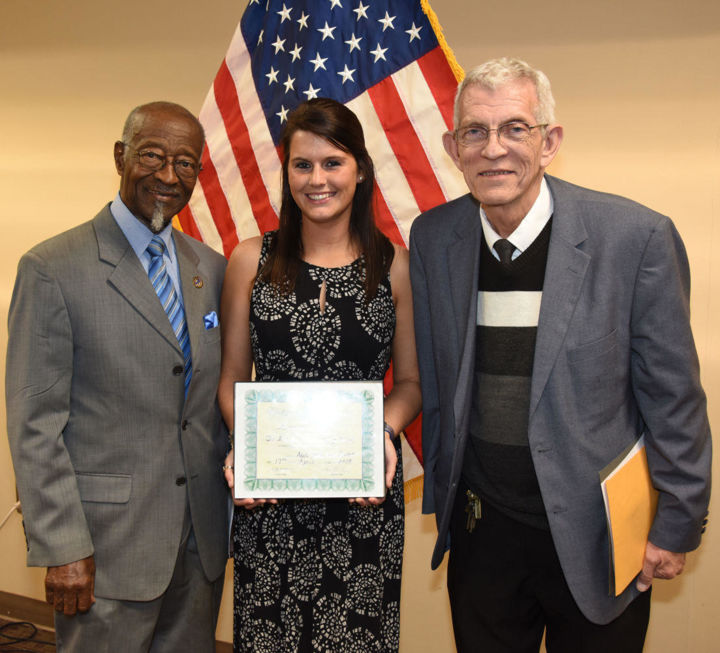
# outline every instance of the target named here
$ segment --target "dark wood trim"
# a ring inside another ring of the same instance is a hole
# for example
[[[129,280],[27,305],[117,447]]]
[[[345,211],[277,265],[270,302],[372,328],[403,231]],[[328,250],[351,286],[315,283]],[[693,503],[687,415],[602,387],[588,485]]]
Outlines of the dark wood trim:
[[[38,626],[50,629],[54,629],[53,609],[50,605],[43,601],[5,592],[0,591],[0,614],[12,620],[19,621],[28,621]]]
[[[14,621],[28,621],[42,628],[54,630],[53,607],[43,601],[6,592],[0,591],[0,615]],[[233,649],[231,643],[216,640],[216,653],[232,653]]]

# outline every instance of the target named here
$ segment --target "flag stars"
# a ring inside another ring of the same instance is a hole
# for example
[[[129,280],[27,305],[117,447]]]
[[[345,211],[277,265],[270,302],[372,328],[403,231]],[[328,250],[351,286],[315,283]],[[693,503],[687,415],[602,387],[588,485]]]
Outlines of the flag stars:
[[[357,14],[356,20],[359,21],[361,17],[367,19],[367,10],[369,7],[369,5],[363,5],[361,0],[357,8],[352,11]]]
[[[383,24],[383,32],[388,28],[395,29],[393,22],[397,16],[390,17],[387,11],[385,13],[385,17],[381,19],[377,21]]]
[[[300,53],[302,49],[302,47],[296,44],[294,49],[289,52],[289,53],[292,57],[293,62],[300,58]]]
[[[278,54],[280,50],[285,51],[284,45],[285,41],[285,39],[280,39],[279,35],[278,35],[275,42],[271,46],[275,48],[275,54]]]
[[[315,59],[311,59],[310,61],[314,66],[314,73],[320,68],[327,70],[324,64],[327,58],[321,58],[319,52],[316,55]]]
[[[355,81],[353,75],[356,69],[349,69],[346,63],[344,69],[344,70],[337,73],[338,75],[342,77],[342,84],[349,80],[353,82]]]
[[[376,49],[369,52],[375,57],[374,62],[375,64],[381,59],[387,61],[384,54],[389,48],[381,48],[378,42]]]
[[[354,33],[349,40],[343,42],[349,45],[349,52],[352,53],[354,49],[361,50],[359,44],[363,37],[356,37]]]
[[[284,123],[287,119],[287,115],[289,110],[284,107],[284,105],[281,105],[280,112],[274,114],[280,118],[280,124]]]
[[[279,71],[275,70],[271,65],[270,72],[265,75],[268,79],[268,85],[269,85],[275,82],[276,84],[278,81],[277,76]]]
[[[292,10],[292,8],[287,8],[285,4],[283,2],[283,7],[281,11],[276,12],[281,18],[281,24],[286,20],[290,21],[290,14]]]
[[[326,20],[324,27],[317,30],[323,34],[322,40],[323,42],[326,38],[330,38],[334,40],[333,32],[337,27],[329,27]]]
[[[308,101],[309,100],[312,99],[317,98],[318,94],[321,89],[317,87],[317,89],[313,88],[312,84],[311,82],[307,90],[302,93],[306,95]]]
[[[265,64],[255,70],[258,89],[268,100],[268,117],[274,134],[284,127],[295,104],[301,100],[312,100],[330,93],[332,85],[343,95],[357,91],[366,83],[366,72],[370,81],[387,67],[389,60],[409,58],[425,40],[426,24],[421,20],[419,26],[412,16],[402,17],[406,12],[390,14],[393,3],[374,3],[370,0],[322,0],[315,3],[300,3],[293,0],[271,0],[265,14],[275,26],[275,30],[264,32],[258,24],[255,33],[257,43],[266,50]],[[267,0],[245,0],[251,5],[259,4],[256,14],[260,15]],[[366,56],[367,71],[353,59],[355,50],[359,57]],[[402,53],[392,45],[394,35],[410,47],[401,47]],[[340,16],[345,16],[347,26],[340,23]],[[355,24],[352,23],[351,13],[355,15]],[[288,28],[279,27],[288,21]],[[325,16],[316,13],[324,9]],[[321,42],[313,33],[317,31]],[[412,45],[417,39],[419,46]],[[337,15],[331,13],[337,8]]]
[[[411,44],[414,39],[422,40],[419,33],[423,26],[416,27],[414,21],[410,30],[405,31],[410,37],[409,41]]]

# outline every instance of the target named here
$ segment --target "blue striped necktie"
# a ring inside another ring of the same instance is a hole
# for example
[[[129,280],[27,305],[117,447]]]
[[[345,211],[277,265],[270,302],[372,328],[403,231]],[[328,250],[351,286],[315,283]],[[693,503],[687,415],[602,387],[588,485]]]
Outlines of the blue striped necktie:
[[[192,374],[191,346],[183,307],[178,297],[170,277],[167,271],[163,256],[166,249],[165,243],[159,235],[155,235],[147,248],[151,258],[148,273],[151,282],[169,319],[172,328],[183,352],[185,377],[185,395],[186,397]]]

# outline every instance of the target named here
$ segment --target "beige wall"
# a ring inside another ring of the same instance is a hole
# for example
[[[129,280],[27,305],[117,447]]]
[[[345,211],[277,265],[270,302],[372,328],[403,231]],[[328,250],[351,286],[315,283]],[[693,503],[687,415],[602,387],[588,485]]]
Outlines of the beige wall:
[[[491,57],[510,54],[527,59],[550,76],[567,137],[550,172],[583,185],[627,195],[673,217],[688,247],[693,273],[693,321],[713,425],[720,425],[720,268],[712,252],[720,251],[720,92],[717,67],[720,56],[720,9],[716,0],[590,0],[505,3],[437,0],[432,4],[461,65],[467,67]],[[0,245],[0,350],[6,347],[5,319],[18,257],[34,243],[91,217],[115,192],[118,184],[110,152],[129,108],[151,99],[173,99],[198,112],[245,3],[227,0],[204,3],[187,0],[126,0],[120,3],[1,0],[0,5]],[[677,582],[656,584],[647,651],[709,653],[718,649],[714,634],[720,576],[720,537],[713,521],[700,551],[690,556],[687,573]],[[430,573],[428,563],[434,528],[432,518],[420,517],[418,501],[408,506],[402,625],[402,651],[453,651],[443,572]],[[17,514],[0,531],[0,591],[42,598],[42,572],[24,567],[24,542]],[[6,439],[0,426],[0,518],[15,501],[13,476]],[[221,639],[231,638],[230,595],[227,591],[218,632]],[[0,410],[0,424],[4,424],[4,405]]]

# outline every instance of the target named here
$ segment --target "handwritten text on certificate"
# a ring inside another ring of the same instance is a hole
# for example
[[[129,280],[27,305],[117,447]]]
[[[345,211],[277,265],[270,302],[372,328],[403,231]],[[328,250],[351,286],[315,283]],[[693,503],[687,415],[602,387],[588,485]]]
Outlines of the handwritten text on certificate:
[[[381,497],[385,494],[384,473],[383,391],[382,381],[322,381],[262,382],[236,382],[234,402],[234,453],[235,479],[234,494],[236,498],[310,498]]]
[[[259,478],[328,479],[358,479],[362,477],[362,405],[356,401],[341,401],[342,405],[334,405],[331,411],[326,403],[319,402],[313,405],[274,401],[270,402],[259,402],[257,406],[257,474]]]

